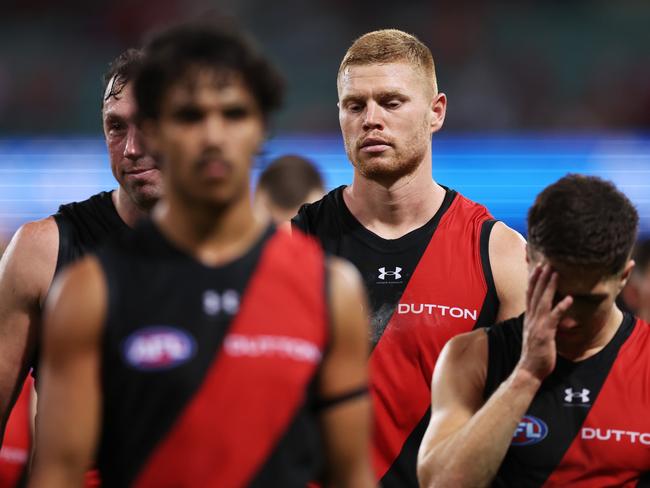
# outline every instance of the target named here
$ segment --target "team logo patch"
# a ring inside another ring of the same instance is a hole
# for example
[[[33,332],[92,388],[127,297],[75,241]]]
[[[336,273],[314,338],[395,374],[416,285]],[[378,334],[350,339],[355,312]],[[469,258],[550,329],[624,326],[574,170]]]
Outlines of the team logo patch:
[[[133,332],[125,341],[123,347],[123,355],[126,362],[134,368],[145,371],[156,371],[170,369],[185,363],[194,356],[196,349],[195,339],[188,333],[172,326],[149,326]]]
[[[542,441],[548,435],[548,428],[544,421],[536,417],[529,415],[525,415],[519,423],[513,435],[511,445],[516,446],[522,446],[535,444]]]
[[[572,388],[566,388],[564,391],[564,402],[567,404],[582,406],[590,406],[590,390],[585,388],[575,390]]]
[[[378,269],[379,275],[378,273],[378,278],[381,280],[385,280],[387,276],[393,279],[397,280],[401,279],[401,274],[402,268],[400,267],[395,267],[395,271],[387,270],[386,267],[382,267]]]

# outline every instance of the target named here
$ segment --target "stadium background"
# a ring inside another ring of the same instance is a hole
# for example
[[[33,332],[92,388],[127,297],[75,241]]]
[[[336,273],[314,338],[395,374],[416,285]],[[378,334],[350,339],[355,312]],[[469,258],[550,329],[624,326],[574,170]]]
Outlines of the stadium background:
[[[650,237],[650,4],[647,0],[539,1],[500,2],[488,1],[294,1],[228,0],[214,3],[200,0],[84,2],[80,1],[12,0],[3,2],[0,20],[0,238],[7,240],[22,222],[47,216],[63,202],[84,199],[98,191],[114,187],[100,128],[101,76],[108,62],[127,47],[139,45],[147,31],[184,19],[213,17],[239,24],[251,32],[288,78],[288,101],[272,127],[272,138],[256,163],[254,175],[274,156],[293,152],[316,161],[329,189],[350,181],[352,172],[344,152],[338,126],[335,79],[339,61],[354,38],[374,28],[395,27],[414,33],[431,48],[437,65],[439,86],[450,98],[444,130],[433,137],[434,178],[487,205],[496,217],[524,232],[526,211],[539,190],[568,172],[598,174],[614,181],[635,201],[641,215],[641,232]]]

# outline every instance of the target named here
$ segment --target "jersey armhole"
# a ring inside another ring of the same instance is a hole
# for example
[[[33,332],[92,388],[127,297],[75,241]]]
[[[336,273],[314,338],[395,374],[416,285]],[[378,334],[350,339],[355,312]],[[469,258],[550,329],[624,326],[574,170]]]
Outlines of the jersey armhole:
[[[474,328],[490,326],[495,323],[500,304],[491,268],[489,253],[489,243],[492,230],[497,221],[493,219],[482,221],[480,235],[480,256],[483,273],[487,289],[485,298],[478,318]]]
[[[54,278],[59,273],[63,264],[70,261],[70,259],[63,255],[63,251],[70,248],[71,239],[70,238],[70,229],[65,220],[58,212],[52,216],[57,228],[58,236],[58,240],[57,259],[54,272]]]

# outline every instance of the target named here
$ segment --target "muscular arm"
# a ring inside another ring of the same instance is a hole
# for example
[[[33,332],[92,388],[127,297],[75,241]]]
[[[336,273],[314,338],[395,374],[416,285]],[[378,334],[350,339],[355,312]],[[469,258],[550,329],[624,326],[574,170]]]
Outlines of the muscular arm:
[[[357,271],[349,263],[333,258],[330,264],[331,329],[332,333],[330,344],[321,374],[320,395],[324,400],[339,397],[367,385],[367,361],[369,353],[368,334],[368,320],[365,314],[367,307],[361,281]],[[369,446],[371,411],[369,396],[365,394],[332,405],[324,409],[321,416],[327,460],[327,473],[326,486],[361,488],[374,486],[369,457]]]
[[[555,367],[556,356],[555,337],[558,323],[571,305],[572,297],[566,297],[553,307],[553,299],[557,284],[557,275],[546,265],[543,270],[538,266],[531,275],[525,297],[526,303],[521,358],[513,371],[484,405],[482,397],[486,375],[488,356],[488,337],[482,329],[455,338],[446,345],[436,366],[432,382],[432,405],[431,420],[421,445],[418,460],[418,475],[421,486],[473,486],[488,486],[494,478],[509,446],[516,427],[528,408],[542,381]]]
[[[516,427],[525,413],[539,386],[538,382],[520,371],[513,373],[483,406],[483,390],[485,382],[487,358],[487,335],[484,330],[478,330],[455,338],[446,345],[436,366],[432,383],[432,413],[430,422],[422,442],[418,458],[418,476],[421,486],[462,487],[489,486],[495,475],[509,446]]]
[[[27,374],[33,354],[39,328],[41,315],[41,305],[47,293],[55,270],[58,251],[58,230],[52,217],[41,221],[26,224],[16,233],[0,262],[0,443],[1,443],[6,421]]]
[[[81,486],[85,472],[92,464],[100,425],[100,336],[106,310],[106,292],[104,280],[95,258],[87,258],[66,271],[55,283],[45,311],[43,342],[44,347],[42,360],[39,393],[39,414],[37,418],[37,435],[35,463],[29,486],[36,487],[46,486],[50,488]]]
[[[520,315],[525,309],[525,294],[528,276],[526,258],[526,243],[521,235],[501,222],[497,222],[492,229],[489,242],[489,255],[492,272],[500,304],[496,320],[498,322]]]

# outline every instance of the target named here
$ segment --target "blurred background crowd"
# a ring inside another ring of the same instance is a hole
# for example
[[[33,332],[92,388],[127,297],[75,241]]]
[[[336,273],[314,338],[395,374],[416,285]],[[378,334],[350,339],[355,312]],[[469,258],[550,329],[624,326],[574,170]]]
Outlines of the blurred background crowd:
[[[650,2],[645,0],[503,1],[458,0],[454,1],[318,0],[307,2],[296,0],[175,0],[151,1],[5,0],[0,19],[0,233],[5,242],[22,222],[46,216],[64,202],[81,199],[113,185],[102,140],[100,115],[101,77],[109,61],[127,47],[140,45],[147,32],[184,19],[212,17],[245,27],[286,75],[289,90],[285,108],[271,126],[275,138],[257,164],[255,178],[274,156],[290,153],[311,157],[323,174],[326,190],[349,181],[351,173],[339,138],[335,77],[341,56],[356,37],[375,28],[396,27],[415,34],[433,50],[440,88],[450,98],[444,130],[434,141],[434,178],[486,204],[499,219],[524,232],[526,209],[539,189],[570,171],[595,173],[614,180],[639,206],[642,234],[650,233],[650,61]]]
[[[0,36],[0,134],[95,135],[100,131],[97,86],[106,63],[127,46],[139,45],[146,31],[182,19],[208,15],[231,20],[249,29],[289,78],[289,101],[276,126],[279,132],[325,132],[337,130],[334,77],[341,57],[354,38],[371,29],[395,26],[411,32],[430,46],[437,64],[440,88],[449,95],[450,107],[445,129],[452,131],[501,131],[636,130],[650,127],[650,2],[643,0],[502,1],[358,0],[350,3],[339,0],[280,0],[272,2],[257,0],[80,1],[10,0],[3,2]]]

